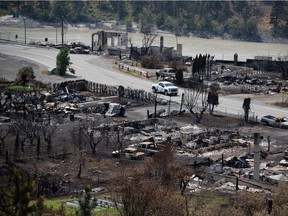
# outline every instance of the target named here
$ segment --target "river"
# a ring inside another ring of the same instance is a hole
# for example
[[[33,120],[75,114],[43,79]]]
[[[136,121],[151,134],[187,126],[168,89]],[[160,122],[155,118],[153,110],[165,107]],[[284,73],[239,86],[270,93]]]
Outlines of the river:
[[[219,39],[208,39],[193,37],[176,37],[175,35],[167,33],[160,33],[164,38],[164,47],[174,47],[175,50],[177,42],[183,45],[182,56],[190,56],[194,57],[198,54],[206,54],[214,55],[216,60],[233,60],[235,52],[236,54],[237,52],[239,61],[246,61],[246,59],[254,59],[255,56],[262,56],[276,58],[279,56],[288,56],[288,44],[266,43],[245,42]],[[61,43],[61,28],[46,27],[48,28],[38,28],[26,29],[26,39],[27,43],[34,41],[44,42],[45,38],[48,38],[48,41],[52,43]],[[82,42],[87,45],[91,45],[91,34],[98,31],[98,30],[86,28],[70,27],[64,31],[64,43],[75,42]],[[0,27],[0,38],[13,41],[24,42],[24,28],[16,28]],[[129,33],[128,36],[132,41],[133,45],[140,47],[142,44],[143,35],[139,33]],[[159,46],[160,42],[160,37],[157,37],[152,45]],[[16,40],[15,35],[19,35]]]

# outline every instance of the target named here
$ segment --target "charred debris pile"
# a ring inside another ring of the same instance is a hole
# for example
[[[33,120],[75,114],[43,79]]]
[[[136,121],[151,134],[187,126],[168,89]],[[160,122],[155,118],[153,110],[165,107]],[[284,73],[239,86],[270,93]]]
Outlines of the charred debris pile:
[[[79,80],[60,83],[54,83],[51,87],[51,91],[42,91],[38,90],[24,91],[7,90],[1,91],[1,96],[0,111],[1,121],[5,121],[22,116],[29,119],[43,121],[43,118],[56,116],[59,117],[71,117],[70,120],[74,118],[75,114],[79,114],[82,118],[86,117],[82,115],[92,113],[100,115],[116,117],[125,116],[125,107],[130,107],[134,105],[148,103],[153,100],[152,95],[143,92],[139,90],[127,89],[100,84],[88,82],[84,80]]]
[[[139,121],[133,121],[119,120],[110,125],[105,125],[106,130],[113,131],[115,127],[122,129],[130,138],[125,147],[135,148],[140,151],[138,144],[145,142],[152,143],[155,148],[153,152],[161,151],[161,147],[169,142],[175,147],[177,158],[183,164],[189,167],[193,167],[197,170],[197,176],[191,177],[191,183],[188,188],[192,191],[202,187],[207,187],[212,184],[214,188],[227,189],[236,182],[236,178],[241,179],[244,186],[240,187],[241,182],[233,188],[241,189],[253,188],[257,182],[257,188],[266,189],[266,184],[274,184],[282,180],[287,180],[286,161],[283,157],[284,153],[276,143],[267,138],[261,137],[259,155],[259,166],[255,168],[255,143],[252,134],[248,136],[243,134],[237,129],[226,130],[217,128],[207,128],[189,124],[184,126],[175,121],[163,118],[152,118]],[[17,118],[22,117],[27,120],[38,121],[45,121],[49,124],[54,122],[58,124],[65,121],[71,122],[85,120],[90,113],[98,115],[115,117],[120,116],[125,116],[126,106],[132,105],[118,95],[111,95],[107,98],[102,94],[93,94],[87,90],[87,82],[83,80],[76,83],[67,83],[54,86],[53,91],[44,93],[35,91],[27,92],[1,92],[1,119],[9,122],[9,120],[15,121]],[[260,179],[255,180],[255,169],[256,169]],[[143,99],[142,103],[150,104]],[[119,88],[114,91],[119,93]],[[63,118],[59,122],[59,116]],[[112,160],[112,151],[110,156]],[[145,94],[141,93],[146,98]]]

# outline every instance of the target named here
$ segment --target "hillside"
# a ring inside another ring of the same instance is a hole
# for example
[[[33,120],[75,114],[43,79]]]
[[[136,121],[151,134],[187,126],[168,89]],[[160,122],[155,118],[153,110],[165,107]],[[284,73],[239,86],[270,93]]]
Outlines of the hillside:
[[[115,21],[120,25],[126,25],[128,31],[134,31],[133,25],[135,22],[142,33],[149,33],[156,29],[172,32],[178,35],[194,35],[200,37],[211,38],[216,36],[224,38],[258,42],[267,41],[266,37],[283,38],[288,38],[288,16],[286,16],[288,9],[288,2],[284,1],[277,1],[273,2],[263,1],[64,1],[25,1],[11,2],[0,2],[0,16],[11,14],[17,12],[26,17],[40,22],[55,25],[56,22],[63,17],[71,24],[81,23],[93,25],[103,21]]]

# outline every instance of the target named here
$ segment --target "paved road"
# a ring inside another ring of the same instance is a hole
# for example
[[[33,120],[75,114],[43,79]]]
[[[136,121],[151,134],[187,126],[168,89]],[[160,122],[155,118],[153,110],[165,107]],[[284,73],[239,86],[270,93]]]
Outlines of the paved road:
[[[139,78],[122,73],[120,73],[112,69],[101,56],[91,55],[82,55],[74,54],[70,56],[72,64],[72,67],[76,69],[76,74],[77,78],[93,81],[110,85],[122,85],[125,87],[129,87],[137,89],[143,89],[147,91],[151,91],[151,87],[152,81],[144,78]],[[59,52],[59,50],[44,47],[40,48],[10,44],[6,44],[0,43],[0,53],[22,57],[42,64],[48,68],[55,66],[56,57]],[[243,114],[242,106],[243,102],[243,98],[228,96],[220,96],[220,105],[216,107],[216,110],[224,113],[238,115]],[[275,115],[281,115],[288,116],[288,109],[272,106],[260,101],[252,100],[251,105],[251,115],[257,116],[261,119],[261,116],[270,114]],[[181,96],[172,97],[172,101],[180,102]],[[180,89],[179,96],[185,91]],[[167,96],[160,96],[163,97],[169,99]]]

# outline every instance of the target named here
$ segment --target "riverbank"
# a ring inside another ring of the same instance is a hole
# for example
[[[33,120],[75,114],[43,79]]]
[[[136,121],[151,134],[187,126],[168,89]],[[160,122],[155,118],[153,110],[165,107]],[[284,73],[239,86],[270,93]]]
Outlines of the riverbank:
[[[122,31],[127,31],[126,25],[117,25],[116,22],[110,21],[112,22],[100,22],[100,24],[88,23],[83,23],[73,24],[65,23],[64,28],[73,28],[84,31],[88,29],[91,30]],[[0,27],[19,28],[23,28],[24,24],[24,20],[19,18],[17,20],[10,15],[0,16]],[[259,35],[261,41],[254,41],[261,43],[269,43],[288,44],[288,38],[276,38],[271,35],[268,31],[264,32],[260,32]],[[56,28],[56,27],[60,28],[60,23],[41,23],[32,19],[25,17],[26,27],[27,29],[40,28]],[[241,40],[234,38],[229,34],[225,34],[221,37],[213,35],[205,36],[197,35],[192,32],[188,35],[180,35],[176,37],[192,37],[210,39],[217,39],[224,40],[239,41],[248,42],[250,41]],[[157,29],[153,29],[153,33],[160,35],[163,34],[171,34],[175,35],[174,32],[165,31]],[[140,30],[137,24],[133,24],[132,32],[136,33],[136,32],[140,33]],[[0,36],[1,38],[1,33]]]

